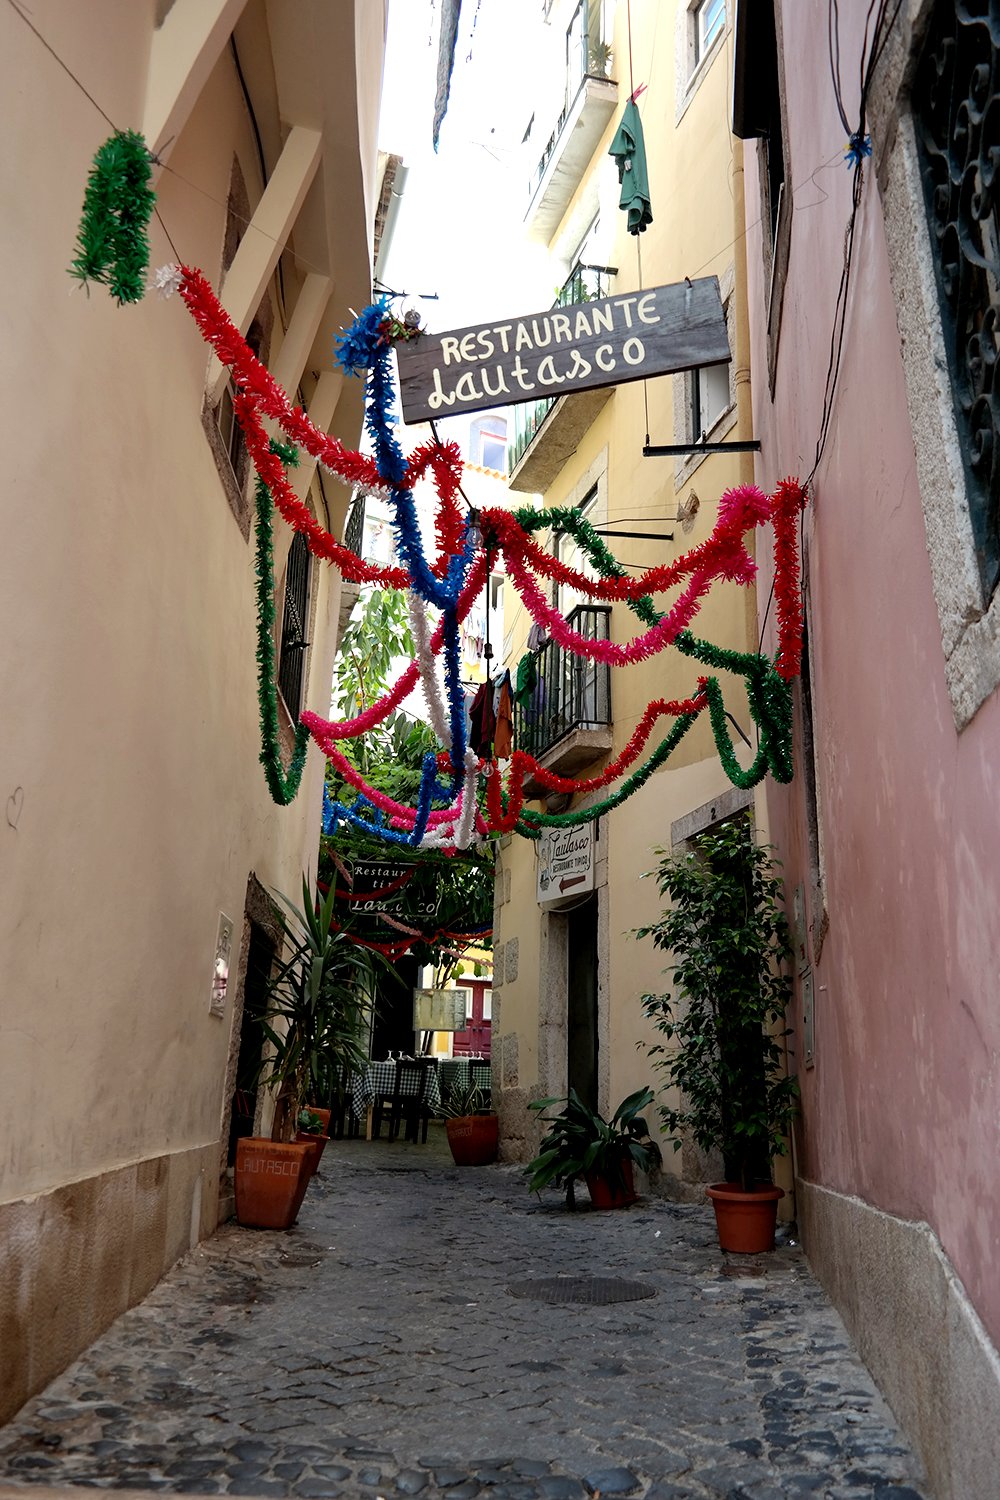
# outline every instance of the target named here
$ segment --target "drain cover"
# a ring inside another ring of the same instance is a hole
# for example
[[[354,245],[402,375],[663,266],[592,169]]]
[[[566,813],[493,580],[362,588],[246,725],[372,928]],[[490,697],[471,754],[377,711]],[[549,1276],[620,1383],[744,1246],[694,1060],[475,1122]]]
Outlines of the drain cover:
[[[550,1303],[582,1303],[602,1305],[645,1299],[656,1295],[656,1289],[648,1284],[611,1277],[557,1276],[548,1278],[524,1280],[513,1284],[507,1290],[514,1296]]]

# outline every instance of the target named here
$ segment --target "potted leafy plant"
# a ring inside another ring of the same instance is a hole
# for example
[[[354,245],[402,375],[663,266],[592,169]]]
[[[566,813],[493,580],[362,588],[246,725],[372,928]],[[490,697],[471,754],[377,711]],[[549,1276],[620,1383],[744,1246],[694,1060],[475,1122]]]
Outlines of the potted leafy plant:
[[[726,1181],[707,1188],[716,1210],[721,1248],[754,1252],[773,1247],[777,1201],[784,1193],[772,1183],[772,1159],[786,1150],[786,1138],[796,1107],[797,1085],[785,1069],[784,1044],[789,981],[783,967],[791,951],[782,901],[782,883],[768,850],[753,843],[747,819],[740,819],[700,838],[693,852],[665,855],[655,872],[659,890],[671,902],[657,921],[636,931],[673,955],[673,992],[643,995],[643,1011],[664,1040],[647,1048],[666,1084],[680,1091],[680,1103],[660,1106],[663,1125],[678,1150],[685,1131],[704,1152],[721,1151]]]
[[[261,1029],[269,1045],[261,1061],[260,1080],[276,1097],[271,1139],[245,1138],[238,1142],[234,1181],[239,1222],[257,1227],[286,1228],[294,1222],[318,1152],[313,1131],[305,1141],[292,1139],[305,1101],[319,1097],[342,1101],[351,1073],[365,1064],[375,955],[355,942],[350,931],[333,925],[334,891],[315,899],[305,878],[301,908],[276,892],[287,913],[282,919],[287,953],[269,984]]]
[[[453,1087],[442,1102],[439,1112],[446,1122],[446,1132],[455,1165],[485,1165],[496,1161],[498,1149],[498,1117],[486,1106],[478,1085],[470,1083]]]
[[[300,1110],[297,1118],[295,1140],[311,1147],[310,1156],[310,1170],[313,1174],[318,1171],[323,1152],[329,1137],[327,1128],[331,1111],[305,1107]]]
[[[539,1113],[561,1103],[564,1107],[556,1116],[541,1116],[549,1128],[540,1145],[539,1153],[525,1170],[529,1178],[529,1191],[539,1191],[549,1184],[566,1187],[567,1207],[575,1207],[575,1181],[584,1176],[593,1205],[599,1208],[622,1207],[636,1201],[633,1164],[648,1172],[662,1161],[659,1147],[650,1137],[646,1120],[638,1113],[654,1101],[653,1091],[647,1087],[628,1096],[618,1107],[610,1122],[588,1107],[573,1089],[567,1099],[552,1098],[535,1101],[529,1106]]]

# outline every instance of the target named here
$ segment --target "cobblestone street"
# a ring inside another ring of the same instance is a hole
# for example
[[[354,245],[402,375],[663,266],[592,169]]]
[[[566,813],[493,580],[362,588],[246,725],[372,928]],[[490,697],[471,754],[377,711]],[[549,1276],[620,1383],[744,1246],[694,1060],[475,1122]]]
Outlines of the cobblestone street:
[[[568,1500],[585,1492],[676,1500],[713,1497],[913,1500],[926,1495],[918,1466],[797,1248],[787,1246],[758,1261],[719,1253],[709,1210],[650,1199],[619,1213],[565,1212],[561,1195],[531,1198],[515,1168],[454,1169],[437,1128],[428,1147],[331,1141],[293,1233],[275,1234],[224,1226],[0,1432],[0,1482],[97,1485],[203,1493],[316,1497],[420,1495],[423,1499]],[[643,1299],[604,1305],[542,1302],[510,1291],[518,1282],[562,1275],[623,1278],[639,1284]]]

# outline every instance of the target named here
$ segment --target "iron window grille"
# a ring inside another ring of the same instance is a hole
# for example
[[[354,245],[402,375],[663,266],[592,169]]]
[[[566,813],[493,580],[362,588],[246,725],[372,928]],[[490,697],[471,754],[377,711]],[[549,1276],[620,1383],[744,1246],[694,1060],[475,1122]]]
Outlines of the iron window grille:
[[[356,491],[353,498],[344,533],[344,545],[358,556],[363,556],[365,517],[365,494],[361,491]]]
[[[912,87],[913,114],[958,435],[967,479],[967,492],[975,547],[986,601],[1000,583],[1000,446],[996,373],[1000,311],[1000,203],[997,193],[1000,158],[1000,55],[989,16],[972,14],[972,5],[938,2],[932,11]]]
[[[538,758],[575,729],[597,729],[611,724],[610,665],[575,655],[551,640],[535,653],[536,687],[527,703],[517,702],[515,706],[515,745]],[[580,605],[568,615],[569,626],[589,640],[608,640],[611,610],[609,606]]]
[[[293,720],[297,720],[302,707],[305,653],[309,643],[304,636],[308,615],[310,555],[303,533],[297,532],[293,540],[288,557],[280,647],[278,677],[279,687],[286,706]]]

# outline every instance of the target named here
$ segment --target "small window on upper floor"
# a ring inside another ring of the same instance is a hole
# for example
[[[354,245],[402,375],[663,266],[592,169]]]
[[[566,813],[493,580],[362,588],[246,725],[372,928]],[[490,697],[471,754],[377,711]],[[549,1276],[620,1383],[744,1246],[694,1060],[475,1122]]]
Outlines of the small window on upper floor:
[[[470,462],[477,464],[484,468],[495,470],[502,474],[506,473],[507,437],[507,424],[505,418],[492,415],[474,420],[470,432],[470,447],[469,454]]]
[[[730,385],[730,368],[728,364],[716,364],[698,368],[690,372],[691,402],[691,433],[693,441],[697,441],[711,430],[731,404]]]
[[[768,372],[773,396],[782,303],[789,256],[793,206],[788,182],[789,158],[785,126],[783,61],[780,34],[780,9],[775,0],[759,0],[754,9],[742,5],[737,13],[734,55],[733,104],[733,133],[743,140],[757,139],[764,269],[769,285],[767,313],[768,347]]]
[[[692,9],[691,14],[693,29],[693,46],[694,66],[697,67],[724,30],[726,18],[726,0],[700,0]]]
[[[596,572],[587,552],[574,537],[567,533],[556,530],[553,540],[553,548],[556,558],[562,563],[587,577],[597,577]],[[554,587],[554,604],[565,617],[578,604],[587,602],[587,597],[568,584],[556,583]],[[594,485],[575,508],[586,519],[593,525],[597,509],[598,486]]]

